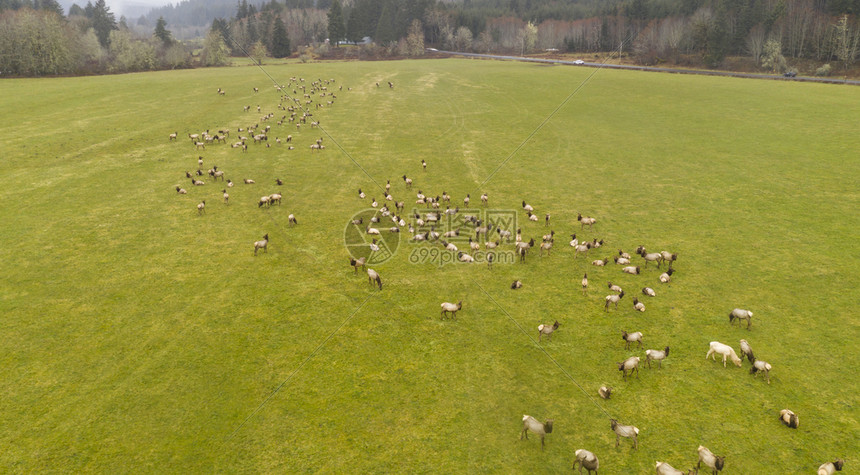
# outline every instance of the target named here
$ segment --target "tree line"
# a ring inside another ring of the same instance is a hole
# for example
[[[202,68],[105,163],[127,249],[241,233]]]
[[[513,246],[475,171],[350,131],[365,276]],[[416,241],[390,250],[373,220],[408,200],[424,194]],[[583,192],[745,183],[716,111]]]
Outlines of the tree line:
[[[423,54],[425,45],[448,50],[525,54],[549,50],[583,53],[594,53],[618,50],[644,64],[693,61],[714,68],[721,67],[728,56],[747,56],[762,68],[781,72],[789,69],[790,59],[802,59],[825,63],[833,62],[844,68],[852,67],[860,51],[860,27],[856,15],[860,10],[860,0],[469,0],[449,2],[430,0],[327,0],[328,10],[323,13],[320,0],[313,7],[291,8],[274,0],[256,7],[241,0],[234,18],[224,21],[230,25],[230,46],[234,55],[270,43],[273,21],[283,20],[292,45],[323,45],[323,50],[344,43],[359,43],[369,36],[375,44],[366,48],[385,54],[417,56]],[[289,0],[297,4],[311,0]]]
[[[132,33],[123,17],[118,21],[104,1],[88,2],[84,8],[74,3],[70,8],[68,16],[64,16],[62,9],[55,0],[0,0],[0,74],[27,76],[95,74],[191,67],[192,59],[189,49],[173,39],[164,19],[159,19],[151,35],[143,36]]]
[[[420,56],[427,46],[460,51],[526,54],[549,50],[583,53],[598,53],[618,50],[644,64],[695,60],[709,67],[720,67],[728,56],[747,56],[763,68],[775,71],[787,70],[792,59],[806,59],[847,69],[855,62],[860,49],[859,0],[456,0],[271,0],[257,3],[237,0],[231,18],[214,17],[204,38],[183,42],[173,39],[164,16],[159,16],[152,28],[143,16],[132,29],[123,17],[117,20],[103,0],[90,1],[83,7],[73,3],[66,17],[56,0],[0,0],[0,74],[22,75],[96,74],[225,64],[231,56],[250,56],[260,61],[267,57],[285,57],[309,47],[324,55],[345,43],[359,44],[371,37],[373,44],[344,50],[349,55],[369,51],[375,55]],[[196,12],[204,17],[225,10],[219,1],[204,7],[204,0],[189,0],[151,12]]]

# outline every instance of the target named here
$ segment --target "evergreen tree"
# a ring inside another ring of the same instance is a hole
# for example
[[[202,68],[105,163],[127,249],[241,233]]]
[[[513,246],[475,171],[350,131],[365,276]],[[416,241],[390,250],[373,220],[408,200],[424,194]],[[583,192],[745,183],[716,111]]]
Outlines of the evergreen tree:
[[[247,23],[247,36],[250,43],[254,43],[258,41],[259,37],[258,32],[256,26],[256,22],[254,18],[248,18]]]
[[[281,18],[279,17],[275,19],[273,28],[271,53],[274,58],[283,58],[289,56],[291,53],[290,43],[286,28]]]
[[[336,47],[340,41],[346,37],[346,29],[344,22],[343,13],[340,0],[334,0],[328,13],[328,32],[330,40]]]
[[[61,17],[65,16],[64,15],[64,11],[61,5],[55,0],[34,0],[34,8],[37,9],[54,12]]]
[[[104,0],[97,0],[94,6],[88,2],[87,9],[92,8],[92,25],[100,44],[105,48],[109,47],[110,41],[110,31],[118,29],[114,15],[107,6]]]
[[[83,8],[78,5],[78,4],[75,3],[70,6],[69,11],[69,16],[85,16],[85,12]]]
[[[711,23],[705,33],[705,44],[703,60],[708,67],[713,68],[719,67],[722,63],[726,55],[730,38],[728,32],[725,16],[721,11]]]
[[[228,37],[228,23],[226,19],[220,18],[216,18],[212,20],[212,24],[210,28],[210,32],[213,31],[218,31],[221,35],[222,40],[226,42]]]
[[[172,35],[166,28],[167,23],[163,16],[157,20],[154,32],[154,36],[160,40],[165,46],[169,46],[173,41]]]
[[[360,2],[356,2],[350,13],[346,29],[346,37],[348,40],[356,43],[360,41],[364,35],[365,28],[364,11],[360,6]]]
[[[236,20],[240,20],[247,17],[249,13],[248,10],[248,5],[247,0],[242,0],[242,2],[237,2],[237,7]]]
[[[394,25],[394,13],[395,5],[391,2],[386,2],[382,10],[376,30],[374,40],[379,44],[386,44],[397,40]]]

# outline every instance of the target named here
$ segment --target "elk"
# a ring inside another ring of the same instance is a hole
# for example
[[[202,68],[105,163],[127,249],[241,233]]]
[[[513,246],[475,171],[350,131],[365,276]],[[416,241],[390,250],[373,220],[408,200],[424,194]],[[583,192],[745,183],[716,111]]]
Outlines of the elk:
[[[456,312],[462,308],[462,300],[456,304],[445,302],[440,305],[442,310],[440,314],[440,319],[442,319],[446,314],[450,314],[451,318],[456,318]]]
[[[539,334],[539,341],[542,341],[542,336],[546,335],[548,338],[548,340],[551,340],[551,335],[561,324],[557,321],[552,325],[546,324],[542,324],[538,326]]]
[[[524,415],[523,418],[523,428],[521,434],[520,441],[524,438],[528,441],[528,432],[530,431],[540,436],[542,451],[544,448],[544,443],[545,435],[551,433],[553,429],[553,420],[548,420],[544,423],[540,422],[532,416]]]

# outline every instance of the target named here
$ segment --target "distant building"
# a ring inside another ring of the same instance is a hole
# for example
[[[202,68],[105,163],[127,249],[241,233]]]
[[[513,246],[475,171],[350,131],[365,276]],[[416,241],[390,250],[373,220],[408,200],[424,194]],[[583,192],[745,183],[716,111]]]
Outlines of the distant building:
[[[340,41],[337,43],[340,45],[368,45],[373,43],[373,41],[371,37],[367,36],[365,36],[358,42],[354,42],[346,40]]]

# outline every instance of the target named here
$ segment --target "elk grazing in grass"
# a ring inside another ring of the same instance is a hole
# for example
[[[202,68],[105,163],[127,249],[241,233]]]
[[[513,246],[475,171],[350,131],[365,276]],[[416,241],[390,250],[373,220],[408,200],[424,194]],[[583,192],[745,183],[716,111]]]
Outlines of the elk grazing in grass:
[[[623,375],[623,379],[626,380],[627,372],[629,371],[631,375],[635,371],[638,378],[639,374],[639,367],[640,357],[633,356],[628,358],[624,361],[617,364],[619,371],[622,371]]]
[[[572,469],[576,469],[577,464],[580,465],[579,469],[580,475],[582,475],[583,468],[587,470],[589,475],[591,475],[592,471],[597,475],[599,467],[599,459],[591,452],[584,449],[579,449],[575,451],[575,458]]]
[[[742,320],[747,320],[747,330],[749,330],[751,326],[751,319],[753,315],[753,312],[744,309],[734,308],[729,315],[730,323],[731,325],[736,318],[739,322]]]
[[[370,285],[373,286],[374,284],[378,285],[379,289],[382,290],[382,283],[381,278],[375,270],[367,268],[366,270],[367,272]]]
[[[748,342],[744,339],[741,339],[740,342],[741,356],[741,360],[743,360],[745,356],[749,362],[753,363],[756,359],[752,349]]]
[[[724,468],[725,456],[717,456],[704,446],[699,446],[697,450],[699,458],[696,467],[697,471],[703,461],[706,466],[710,467],[712,471],[712,475],[715,475]]]
[[[739,367],[741,366],[741,360],[730,346],[715,341],[709,343],[710,348],[706,355],[706,359],[713,357],[716,362],[716,354],[723,356],[724,367],[726,367],[726,359],[730,358],[735,365]]]
[[[755,375],[760,372],[764,374],[767,382],[770,385],[769,372],[772,368],[770,364],[762,360],[755,360],[750,370],[750,374]]]

